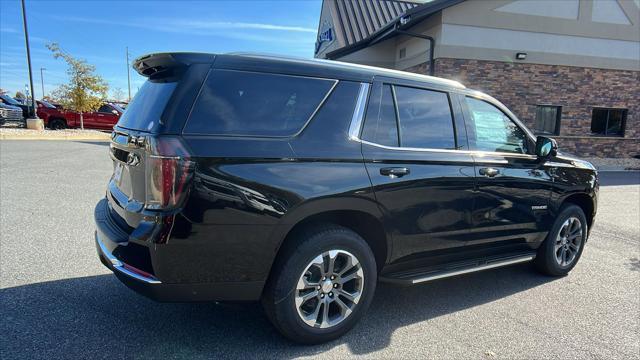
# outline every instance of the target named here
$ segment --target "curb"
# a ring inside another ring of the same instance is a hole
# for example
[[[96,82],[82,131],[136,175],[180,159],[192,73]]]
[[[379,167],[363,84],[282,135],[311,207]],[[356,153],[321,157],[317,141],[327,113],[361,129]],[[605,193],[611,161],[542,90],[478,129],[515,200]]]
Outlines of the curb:
[[[39,140],[68,141],[72,141],[76,140],[85,141],[102,141],[106,142],[110,141],[110,135],[104,136],[16,136],[8,135],[10,136],[4,135],[0,135],[0,140]]]

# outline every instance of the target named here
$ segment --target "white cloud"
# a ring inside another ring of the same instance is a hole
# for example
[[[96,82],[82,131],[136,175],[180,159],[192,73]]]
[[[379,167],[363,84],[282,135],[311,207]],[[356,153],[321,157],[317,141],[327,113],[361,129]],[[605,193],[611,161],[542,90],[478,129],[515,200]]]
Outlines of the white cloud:
[[[174,24],[180,26],[196,29],[250,29],[263,30],[286,31],[295,32],[316,33],[316,29],[296,26],[281,25],[275,24],[254,23],[234,22],[199,21],[187,20],[185,21],[175,21]]]

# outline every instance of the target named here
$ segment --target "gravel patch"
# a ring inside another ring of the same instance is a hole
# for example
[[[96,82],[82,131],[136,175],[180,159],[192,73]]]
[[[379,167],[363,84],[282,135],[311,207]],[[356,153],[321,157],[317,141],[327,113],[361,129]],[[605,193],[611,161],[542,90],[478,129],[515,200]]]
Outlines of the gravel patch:
[[[640,170],[640,158],[627,157],[629,158],[583,158],[590,162],[599,170]]]

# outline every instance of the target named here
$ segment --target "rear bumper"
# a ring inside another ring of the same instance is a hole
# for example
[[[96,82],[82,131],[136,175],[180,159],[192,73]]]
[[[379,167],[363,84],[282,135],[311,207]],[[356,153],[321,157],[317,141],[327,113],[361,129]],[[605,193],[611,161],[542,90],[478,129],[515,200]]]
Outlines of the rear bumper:
[[[96,223],[95,242],[96,248],[100,261],[115,274],[118,279],[128,287],[137,292],[154,300],[162,302],[196,302],[219,301],[256,301],[260,298],[264,282],[260,281],[217,283],[166,283],[157,278],[152,274],[129,265],[122,259],[129,258],[128,248],[133,248],[133,244],[129,244],[123,237],[123,231],[109,219],[108,205],[105,198],[98,203],[94,214]],[[150,248],[146,248],[149,253],[149,258],[152,264],[154,261],[154,255]],[[140,252],[140,245],[136,244],[136,248],[130,251]]]

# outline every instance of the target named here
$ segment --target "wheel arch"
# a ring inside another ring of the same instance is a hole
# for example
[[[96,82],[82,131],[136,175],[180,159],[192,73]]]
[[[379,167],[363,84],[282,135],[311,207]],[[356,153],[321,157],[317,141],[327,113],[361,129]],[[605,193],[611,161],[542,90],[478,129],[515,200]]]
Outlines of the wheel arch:
[[[362,237],[367,243],[374,254],[378,271],[383,267],[391,253],[391,244],[390,237],[386,231],[382,219],[382,215],[374,201],[358,199],[344,200],[352,206],[339,206],[347,204],[340,201],[336,203],[327,199],[309,203],[297,210],[294,216],[289,215],[285,225],[280,225],[278,230],[272,236],[282,239],[277,249],[268,275],[267,282],[271,279],[281,256],[289,246],[295,246],[296,234],[310,227],[322,224],[334,224],[350,229]],[[353,206],[357,204],[363,205],[359,208]],[[309,211],[312,207],[316,211]]]
[[[561,206],[563,206],[566,204],[573,204],[579,206],[583,211],[587,219],[588,230],[590,231],[592,226],[595,215],[595,204],[593,198],[589,195],[585,193],[576,193],[568,196],[562,201]]]

